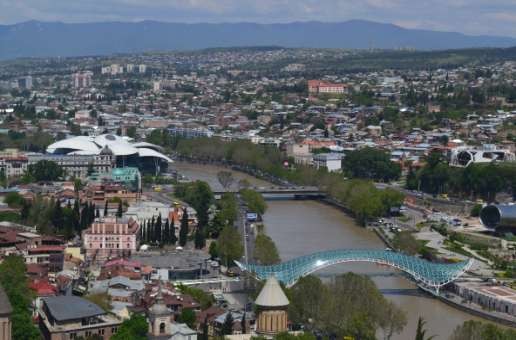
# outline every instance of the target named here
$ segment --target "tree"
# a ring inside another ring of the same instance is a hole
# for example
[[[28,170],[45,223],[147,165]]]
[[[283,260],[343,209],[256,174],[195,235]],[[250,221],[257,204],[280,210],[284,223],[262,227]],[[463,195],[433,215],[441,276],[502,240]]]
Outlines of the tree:
[[[12,306],[13,310],[11,317],[12,323],[12,339],[38,340],[41,336],[38,330],[32,322],[31,315],[31,306],[32,294],[28,286],[26,276],[26,266],[22,257],[10,255],[6,257],[0,265],[0,284],[3,288]]]
[[[188,325],[188,327],[192,328],[193,330],[195,327],[196,317],[195,313],[192,309],[188,308],[183,308],[180,315],[178,320],[180,323],[184,323]]]
[[[385,340],[390,340],[395,333],[398,334],[403,330],[407,323],[407,318],[405,312],[400,310],[392,301],[386,301],[380,314],[379,321],[379,326],[383,331]]]
[[[247,333],[246,316],[246,312],[244,311],[241,321],[241,332],[242,334],[246,334]]]
[[[251,211],[263,215],[267,209],[267,205],[263,197],[259,192],[249,189],[244,189],[239,192],[242,198],[248,207],[249,211]]]
[[[4,203],[5,203],[11,208],[17,209],[22,208],[25,202],[25,199],[17,192],[9,192],[4,198]]]
[[[175,189],[175,195],[179,198],[190,204],[197,212],[198,222],[202,227],[207,226],[209,219],[208,211],[214,199],[214,196],[208,183],[201,181],[196,181],[191,183],[186,183],[177,185]]]
[[[268,236],[262,233],[259,233],[256,238],[253,256],[257,260],[259,264],[264,265],[270,265],[279,263],[280,259],[278,251],[276,246],[273,240]]]
[[[251,185],[251,183],[246,179],[240,179],[238,182],[238,189],[240,190],[244,189],[248,189]]]
[[[233,324],[234,320],[231,312],[229,310],[226,315],[226,317],[223,324],[221,328],[221,335],[231,335],[233,332]]]
[[[55,230],[62,231],[63,231],[64,227],[64,218],[63,211],[61,207],[61,204],[59,200],[56,200],[55,203],[51,220]]]
[[[56,181],[60,179],[65,176],[63,169],[56,163],[52,161],[45,160],[41,160],[34,164],[30,164],[27,169],[24,180],[27,182],[38,181]]]
[[[388,153],[381,150],[368,147],[353,151],[347,154],[344,163],[344,170],[349,173],[352,177],[363,178],[388,182],[392,180],[398,179],[401,173],[401,169],[400,165],[391,161]]]
[[[496,339],[503,340],[516,339],[516,331],[512,329],[506,329],[490,323],[485,323],[478,321],[470,320],[465,322],[461,325],[456,328],[450,338],[450,340],[487,340]]]
[[[421,245],[417,239],[413,235],[410,231],[401,231],[395,235],[392,241],[394,248],[405,253],[409,255],[415,255],[419,253],[421,249]]]
[[[226,226],[222,231],[218,239],[218,246],[219,254],[227,267],[233,264],[233,261],[239,259],[243,254],[242,236],[240,234],[233,226]]]
[[[117,217],[121,218],[123,214],[123,208],[122,203],[120,200],[118,207],[116,215]]]
[[[320,321],[319,317],[322,315],[322,311],[329,297],[329,290],[318,277],[311,275],[300,278],[298,281],[290,290],[290,303],[288,312],[290,318],[294,323],[303,324],[309,324],[314,321],[319,323]],[[317,324],[314,326],[318,327],[320,325]]]
[[[176,235],[176,231],[175,222],[173,218],[172,219],[170,224],[169,235],[170,244],[174,245],[176,244],[178,240]]]
[[[289,310],[289,316],[293,322],[311,328],[318,329],[328,334],[334,334],[337,338],[350,337],[357,339],[375,339],[378,328],[382,328],[386,334],[392,327],[393,333],[399,332],[404,324],[403,316],[398,320],[390,320],[390,316],[397,314],[405,315],[396,305],[390,303],[380,292],[370,278],[352,273],[348,273],[336,277],[334,281],[324,285],[318,277],[308,276],[301,279],[290,289],[286,291],[290,301]]]
[[[168,219],[166,219],[163,229],[162,235],[162,244],[166,244],[164,245],[170,244],[170,223]]]
[[[7,178],[5,171],[5,168],[1,167],[3,168],[0,168],[0,186],[5,187],[7,187],[8,183]]]
[[[155,242],[159,243],[161,247],[162,243],[162,223],[161,214],[159,214],[156,220],[156,222],[154,228],[154,233],[155,231],[154,238]]]
[[[430,340],[434,338],[436,336],[431,336],[427,337],[426,334],[427,330],[425,328],[426,321],[421,317],[419,317],[417,326],[415,340]]]
[[[198,249],[203,249],[205,246],[206,245],[205,238],[203,231],[198,227],[197,227],[195,232],[194,239],[195,248]]]
[[[209,248],[209,252],[211,259],[214,259],[218,257],[219,255],[217,243],[216,241],[212,241],[210,244]]]
[[[133,314],[130,319],[124,321],[120,326],[116,334],[111,337],[111,340],[129,340],[127,339],[136,340],[143,340],[147,339],[148,325],[146,318],[142,315],[137,314]]]
[[[219,182],[226,191],[230,191],[229,190],[232,185],[234,181],[234,178],[232,172],[228,171],[219,171],[217,174],[217,178]]]
[[[186,206],[183,210],[181,221],[179,236],[179,245],[182,247],[186,246],[189,229],[188,214]]]

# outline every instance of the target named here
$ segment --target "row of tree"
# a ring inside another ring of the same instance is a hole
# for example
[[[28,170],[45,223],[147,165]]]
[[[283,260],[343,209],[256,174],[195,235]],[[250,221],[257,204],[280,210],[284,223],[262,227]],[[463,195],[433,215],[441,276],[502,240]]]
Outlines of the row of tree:
[[[80,203],[79,200],[75,200],[73,205],[69,202],[63,207],[60,201],[52,199],[49,200],[37,195],[32,201],[27,201],[17,193],[13,192],[6,195],[6,202],[11,208],[20,209],[20,222],[36,227],[41,234],[49,234],[62,235],[68,239],[77,234],[88,227],[100,213],[94,204],[90,202]]]
[[[516,165],[508,163],[472,164],[465,168],[451,167],[441,154],[437,152],[432,152],[426,159],[426,163],[424,167],[417,171],[410,169],[407,178],[406,184],[407,188],[412,190],[417,189],[433,194],[440,194],[447,193],[455,196],[474,199],[480,197],[489,202],[495,201],[496,195],[502,191],[511,192],[514,196],[516,193]]]
[[[143,243],[149,244],[149,243],[161,246],[168,245],[175,245],[178,240],[175,230],[175,224],[174,220],[165,219],[164,224],[162,221],[161,213],[155,220],[153,216],[151,220],[147,220],[143,222],[140,226],[140,238]]]
[[[385,153],[367,149],[351,156],[353,161],[344,162],[350,167],[344,170],[358,179],[345,180],[341,174],[327,172],[325,169],[317,169],[307,166],[297,166],[293,168],[285,168],[282,163],[289,160],[275,147],[256,145],[246,141],[226,142],[216,138],[197,138],[199,139],[179,140],[175,150],[184,157],[207,162],[215,161],[238,165],[256,176],[268,179],[283,179],[296,184],[317,186],[332,198],[345,206],[351,213],[355,215],[360,223],[385,215],[392,206],[399,206],[403,200],[403,195],[397,192],[377,189],[366,179],[372,179],[385,181],[397,178],[399,174],[399,168],[388,160]],[[352,166],[355,162],[358,166]]]

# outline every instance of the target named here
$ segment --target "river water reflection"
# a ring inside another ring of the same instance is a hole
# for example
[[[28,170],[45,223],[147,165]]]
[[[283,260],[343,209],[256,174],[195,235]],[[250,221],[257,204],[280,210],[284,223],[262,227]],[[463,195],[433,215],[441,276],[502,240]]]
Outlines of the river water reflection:
[[[347,248],[367,248],[384,249],[384,245],[375,234],[356,225],[355,221],[338,209],[316,201],[268,201],[268,209],[264,217],[267,234],[275,241],[283,261],[299,256],[323,250]],[[449,306],[435,299],[422,294],[412,282],[406,278],[399,272],[383,266],[365,263],[349,263],[330,267],[315,273],[328,281],[332,276],[351,271],[368,275],[372,278],[385,296],[396,303],[407,312],[408,323],[402,334],[396,335],[392,339],[410,340],[414,338],[418,316],[424,317],[427,323],[428,334],[436,335],[436,339],[448,339],[454,328],[465,321],[477,318]],[[197,165],[178,163],[174,166],[183,174],[193,179],[203,179],[213,186],[218,187],[216,175],[221,168],[214,166]],[[255,185],[264,187],[268,183],[238,172],[238,178],[246,178]]]

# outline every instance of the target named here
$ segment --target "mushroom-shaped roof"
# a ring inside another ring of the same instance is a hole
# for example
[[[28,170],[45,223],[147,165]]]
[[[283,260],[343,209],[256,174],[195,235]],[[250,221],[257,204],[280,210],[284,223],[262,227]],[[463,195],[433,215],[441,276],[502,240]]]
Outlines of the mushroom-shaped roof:
[[[94,142],[100,146],[103,147],[103,146],[118,142],[119,143],[127,143],[127,142],[123,137],[112,134],[104,134],[97,136],[94,138]]]
[[[78,136],[67,139],[61,140],[57,142],[53,143],[47,147],[47,152],[52,153],[59,149],[67,149],[81,151],[86,151],[91,153],[89,154],[94,154],[98,153],[99,147],[94,143],[93,143],[91,138],[87,136]]]
[[[136,148],[147,148],[152,149],[156,151],[162,152],[163,150],[163,148],[162,147],[151,143],[145,142],[136,142],[138,143],[133,143],[132,146]]]
[[[274,276],[270,276],[267,280],[264,286],[260,292],[255,302],[256,305],[263,307],[283,307],[289,305],[289,302],[278,281]]]
[[[168,157],[159,152],[156,151],[152,149],[146,148],[139,148],[138,151],[138,153],[140,157],[153,157],[160,158],[170,163],[174,162]]]

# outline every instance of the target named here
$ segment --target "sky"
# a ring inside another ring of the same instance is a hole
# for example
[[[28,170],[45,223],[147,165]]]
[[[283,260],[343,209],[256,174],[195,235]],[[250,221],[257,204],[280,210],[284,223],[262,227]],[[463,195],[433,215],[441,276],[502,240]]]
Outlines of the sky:
[[[516,0],[0,0],[0,24],[11,24],[31,20],[73,22],[128,21],[153,20],[171,22],[247,22],[270,23],[301,21],[322,21],[331,22],[360,19],[396,24],[403,27],[458,32],[477,35],[499,35],[516,37]]]

